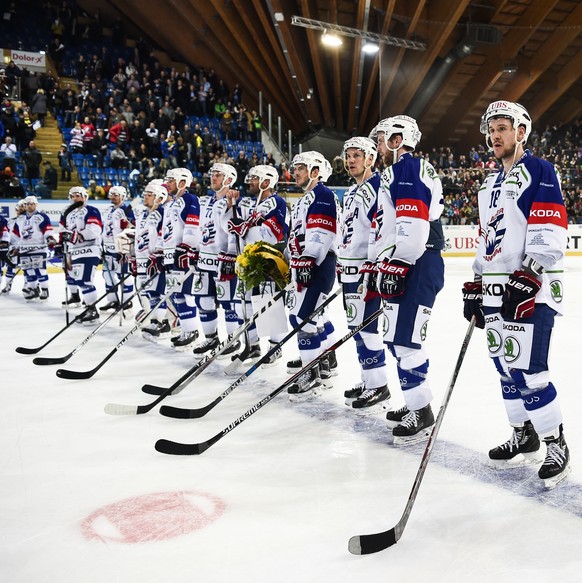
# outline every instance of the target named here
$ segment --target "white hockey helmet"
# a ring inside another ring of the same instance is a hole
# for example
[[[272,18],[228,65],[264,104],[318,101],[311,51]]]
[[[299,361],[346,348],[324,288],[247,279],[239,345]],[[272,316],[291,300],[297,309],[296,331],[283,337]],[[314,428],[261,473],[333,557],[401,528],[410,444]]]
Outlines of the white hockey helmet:
[[[347,151],[348,149],[353,148],[359,149],[365,153],[366,157],[372,156],[372,165],[374,164],[377,158],[377,147],[375,142],[371,139],[367,137],[356,136],[349,139],[345,141],[342,152],[342,157],[345,162]]]
[[[144,193],[153,193],[155,202],[161,205],[165,203],[168,197],[168,193],[166,188],[164,184],[164,180],[160,179],[154,179],[148,183],[144,189]]]
[[[511,120],[515,129],[522,125],[525,127],[525,132],[524,137],[521,143],[525,144],[532,128],[532,121],[530,116],[526,109],[519,103],[506,101],[497,101],[490,104],[481,119],[480,130],[482,134],[488,136],[489,132],[489,121],[496,118],[505,118]]]
[[[209,174],[215,173],[219,173],[224,175],[223,186],[234,187],[238,177],[237,171],[235,167],[229,164],[221,163],[214,163],[209,170]],[[229,183],[225,185],[225,181],[230,178],[231,179]]]
[[[306,166],[310,174],[314,168],[319,168],[319,177],[322,182],[326,181],[332,173],[333,169],[327,159],[320,153],[316,151],[307,151],[298,154],[294,157],[291,164],[291,168],[297,165],[302,164]]]
[[[380,121],[376,127],[369,133],[369,138],[377,142],[379,133],[384,132],[386,141],[396,134],[402,134],[402,145],[406,146],[414,150],[420,141],[422,135],[414,118],[404,115],[398,115],[392,117],[386,118]]]
[[[126,188],[122,186],[117,185],[111,187],[108,193],[108,197],[112,199],[112,196],[118,196],[122,199],[120,200],[123,201],[127,199],[127,192]]]
[[[23,201],[24,204],[38,204],[38,200],[36,196],[32,195],[30,195],[26,197],[25,198]]]
[[[274,189],[279,179],[279,175],[277,171],[273,166],[269,165],[257,165],[250,168],[246,177],[245,178],[245,183],[249,182],[251,177],[256,176],[260,180],[259,184],[262,184],[264,180],[268,180],[268,189]]]
[[[186,188],[190,187],[193,179],[192,173],[189,169],[185,168],[173,168],[168,170],[166,174],[166,180],[170,179],[174,179],[176,181],[176,185],[179,185],[181,181],[186,181]]]
[[[68,195],[69,199],[72,199],[73,195],[79,194],[83,196],[85,200],[88,200],[89,196],[88,192],[84,187],[80,186],[73,186],[69,191]]]
[[[15,204],[15,209],[17,212],[20,211],[24,211],[26,207],[25,199],[20,199],[22,200],[18,200]]]

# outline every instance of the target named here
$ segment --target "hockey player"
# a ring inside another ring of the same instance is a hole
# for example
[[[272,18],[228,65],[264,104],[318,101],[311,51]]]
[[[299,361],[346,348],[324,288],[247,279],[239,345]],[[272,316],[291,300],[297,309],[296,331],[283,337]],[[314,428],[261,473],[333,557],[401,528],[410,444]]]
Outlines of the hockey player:
[[[365,274],[365,286],[369,299],[378,293],[384,298],[384,341],[397,361],[397,370],[406,405],[399,410],[387,412],[387,425],[392,428],[395,445],[417,442],[427,436],[434,422],[434,416],[430,405],[432,398],[428,377],[429,361],[425,346],[426,331],[436,296],[444,284],[444,264],[441,254],[445,244],[440,219],[443,208],[442,186],[434,168],[422,158],[416,158],[411,155],[422,137],[415,119],[404,115],[383,119],[371,132],[370,137],[377,140],[378,151],[387,167],[383,172],[370,257],[376,257],[375,265],[365,264],[362,270]]]
[[[19,263],[24,272],[25,282],[23,289],[24,298],[28,301],[36,299],[47,300],[49,296],[49,280],[47,272],[47,264],[48,248],[54,248],[56,241],[53,235],[53,229],[48,215],[37,210],[38,201],[36,197],[31,195],[24,199],[26,211],[18,216],[14,222],[13,233],[15,237],[14,252],[19,258]]]
[[[161,245],[161,234],[165,204],[168,199],[168,193],[163,179],[154,179],[147,184],[143,193],[143,200],[144,210],[137,218],[136,222],[134,247],[135,257],[135,265],[137,285],[141,288],[151,277],[155,277],[141,293],[144,298],[143,304],[145,310],[149,312],[151,308],[158,304],[161,298],[165,294],[166,278],[164,271],[152,270],[149,258]],[[154,341],[168,337],[171,331],[170,325],[165,316],[167,309],[165,300],[158,307],[152,315],[150,322],[142,328],[142,334],[146,339]]]
[[[284,245],[287,240],[288,229],[287,218],[287,208],[285,200],[274,191],[279,178],[278,171],[271,165],[257,165],[250,168],[245,178],[248,188],[249,197],[243,197],[228,213],[228,230],[239,240],[234,249],[244,249],[245,245],[261,241],[274,245]],[[246,307],[245,312],[252,313],[251,295],[271,297],[277,292],[275,281],[265,281],[262,285],[246,291],[245,297]],[[250,351],[247,358],[258,358],[261,354],[256,326],[249,328]],[[269,337],[270,349],[277,345],[285,336],[285,332],[275,332]],[[280,349],[273,354],[265,365],[272,365],[283,356]],[[233,215],[235,208],[237,212]]]
[[[74,186],[69,191],[69,198],[72,204],[80,203],[79,207],[62,214],[60,222],[61,228],[60,239],[64,247],[65,257],[70,257],[70,267],[67,271],[67,282],[73,289],[77,297],[73,299],[80,303],[79,289],[82,293],[84,303],[88,306],[95,303],[97,299],[97,293],[94,283],[96,269],[100,262],[102,238],[102,223],[101,216],[97,208],[87,204],[89,195],[86,189],[80,186]],[[78,321],[89,325],[95,323],[99,320],[98,310],[94,307],[87,310]]]
[[[567,216],[558,179],[554,167],[546,161],[535,157],[524,147],[532,128],[532,121],[526,109],[518,103],[498,101],[489,105],[482,119],[481,132],[485,134],[487,145],[502,164],[500,171],[487,176],[479,192],[480,235],[476,258],[473,265],[474,279],[463,286],[464,314],[469,319],[474,316],[478,327],[485,328],[489,353],[500,375],[502,397],[513,433],[507,442],[489,451],[490,462],[494,467],[509,468],[542,461],[540,439],[546,443],[546,456],[538,473],[547,488],[553,488],[570,473],[569,452],[563,433],[562,414],[548,368],[548,354],[555,315],[562,315],[563,284],[562,277],[567,238]]]
[[[196,311],[195,300],[192,294],[193,276],[192,274],[181,283],[179,281],[191,268],[195,268],[199,255],[199,244],[200,236],[199,221],[200,207],[198,198],[189,192],[188,188],[192,181],[192,173],[186,168],[175,168],[169,170],[166,175],[165,183],[172,200],[165,209],[163,220],[161,245],[149,260],[151,269],[165,270],[167,290],[172,289],[171,299],[177,311],[181,329],[181,335],[171,340],[177,350],[185,350],[193,344],[198,336],[196,325]]]
[[[8,227],[8,221],[2,216],[0,216],[0,281],[6,266],[6,280],[5,287],[2,289],[2,293],[9,293],[11,286],[11,281],[8,280],[8,269],[14,266],[11,259],[9,259],[10,248],[11,232]]]
[[[377,212],[377,201],[380,184],[380,174],[373,169],[377,156],[376,144],[368,137],[353,137],[346,141],[343,148],[342,157],[347,170],[356,183],[345,192],[343,199],[343,213],[341,233],[341,241],[338,254],[338,277],[341,282],[349,329],[356,327],[366,318],[380,308],[380,296],[376,294],[368,299],[362,284],[366,266],[373,266],[374,259],[368,260],[368,251],[370,236]],[[361,372],[361,381],[356,387],[345,392],[346,404],[359,413],[365,414],[388,410],[390,394],[387,385],[387,375],[383,340],[376,320],[354,336]]]
[[[288,245],[292,278],[296,287],[289,295],[290,311],[289,319],[291,326],[295,327],[312,313],[331,291],[335,282],[336,252],[338,240],[338,224],[340,213],[337,197],[324,183],[332,173],[331,165],[318,151],[307,151],[295,156],[292,162],[293,177],[305,194],[293,205],[291,216],[291,228]],[[301,361],[305,364],[313,360],[325,350],[328,338],[334,331],[332,323],[319,318],[317,323],[308,323],[297,335],[298,345]],[[329,363],[321,362],[301,376],[288,389],[290,400],[298,400],[318,396],[324,387],[322,381],[321,366],[329,368]]]
[[[15,217],[11,218],[7,220],[7,226],[9,233],[9,245],[6,258],[10,260],[6,262],[5,283],[1,293],[4,294],[9,294],[11,290],[14,278],[19,268],[17,264],[18,258],[14,253],[14,249],[16,241],[16,237],[13,232],[14,223],[20,215],[26,212],[26,206],[23,198],[15,203]]]
[[[196,357],[203,357],[220,345],[218,333],[218,306],[223,307],[227,333],[231,335],[242,323],[235,309],[235,299],[237,280],[234,274],[234,266],[237,256],[228,253],[228,243],[229,237],[224,218],[228,210],[229,200],[226,195],[235,185],[237,178],[237,171],[231,164],[216,163],[209,169],[210,187],[214,194],[202,198],[200,202],[200,255],[194,280],[194,292],[199,313],[200,322],[205,339],[194,348],[193,352]],[[239,340],[223,351],[221,356],[227,356],[237,351],[240,347]]]
[[[134,289],[133,278],[129,273],[127,257],[117,252],[115,245],[115,238],[126,229],[135,226],[135,217],[131,205],[125,202],[128,197],[126,188],[122,186],[112,186],[108,195],[112,203],[103,216],[103,248],[104,252],[102,272],[105,282],[108,302],[98,309],[103,312],[115,311],[120,307],[115,288],[123,279],[122,290],[122,303],[133,294]],[[131,301],[125,306],[124,311],[132,308]]]

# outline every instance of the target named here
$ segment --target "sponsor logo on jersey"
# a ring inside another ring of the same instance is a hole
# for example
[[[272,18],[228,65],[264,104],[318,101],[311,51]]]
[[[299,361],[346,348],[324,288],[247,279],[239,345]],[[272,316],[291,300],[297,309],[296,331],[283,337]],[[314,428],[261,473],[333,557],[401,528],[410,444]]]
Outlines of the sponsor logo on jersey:
[[[521,352],[521,347],[517,339],[513,336],[509,336],[505,338],[504,345],[504,355],[505,361],[509,363],[514,361],[520,356]]]
[[[315,214],[311,215],[307,218],[306,227],[307,229],[312,228],[321,228],[328,231],[335,233],[336,231],[336,219],[328,215]]]
[[[528,224],[553,224],[560,227],[567,228],[568,223],[566,211],[564,206],[559,204],[534,202],[532,206],[528,220]]]
[[[423,201],[415,199],[402,199],[397,202],[395,209],[397,218],[403,216],[419,218],[427,221],[429,216],[428,206]]]
[[[501,252],[501,244],[505,235],[506,231],[505,227],[503,225],[504,214],[503,209],[499,209],[493,216],[488,223],[483,231],[483,235],[485,240],[485,254],[484,259],[487,261],[491,261],[497,254]]]
[[[550,291],[553,301],[557,303],[561,303],[563,299],[563,289],[561,280],[554,280],[550,282]]]

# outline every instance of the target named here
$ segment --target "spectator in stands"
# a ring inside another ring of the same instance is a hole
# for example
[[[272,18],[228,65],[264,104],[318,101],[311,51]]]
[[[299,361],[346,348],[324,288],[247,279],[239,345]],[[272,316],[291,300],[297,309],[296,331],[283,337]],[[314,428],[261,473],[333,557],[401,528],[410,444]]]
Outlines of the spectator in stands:
[[[43,89],[39,88],[32,98],[31,103],[31,110],[32,114],[36,115],[38,120],[42,126],[44,126],[45,118],[46,117],[48,108],[47,103],[47,97]]]
[[[42,181],[34,187],[34,194],[40,198],[52,198],[52,192],[57,189],[58,182],[58,178],[56,169],[52,167],[51,161],[44,161],[45,171]]]
[[[111,167],[115,169],[123,168],[127,168],[128,163],[128,159],[120,144],[117,144],[114,150],[110,154],[111,163]]]
[[[42,160],[42,155],[36,146],[34,140],[30,140],[28,148],[26,148],[22,154],[22,158],[25,165],[25,177],[29,180],[40,178],[40,167]]]
[[[8,92],[8,97],[11,99],[16,99],[18,96],[18,86],[21,75],[21,71],[16,65],[13,60],[10,60],[4,72],[5,76],[5,82]]]
[[[92,179],[89,182],[87,189],[90,198],[96,200],[105,200],[105,191],[102,186],[98,185],[96,181]]]
[[[4,142],[0,147],[0,152],[4,153],[3,167],[9,166],[14,173],[16,169],[16,165],[17,147],[13,142],[11,136],[7,135],[5,138]]]
[[[119,147],[123,152],[128,144],[131,138],[131,134],[127,122],[123,119],[117,123],[109,128],[109,139],[111,143]]]
[[[69,147],[72,153],[83,153],[84,148],[83,137],[83,131],[81,125],[81,123],[77,121],[72,129],[71,128]]]
[[[71,182],[72,164],[72,158],[66,144],[62,144],[59,151],[57,155],[61,172],[61,181]]]
[[[89,116],[85,116],[83,121],[81,124],[82,135],[83,149],[83,153],[88,154],[91,150],[91,146],[92,142],[96,136],[96,129],[91,120]]]

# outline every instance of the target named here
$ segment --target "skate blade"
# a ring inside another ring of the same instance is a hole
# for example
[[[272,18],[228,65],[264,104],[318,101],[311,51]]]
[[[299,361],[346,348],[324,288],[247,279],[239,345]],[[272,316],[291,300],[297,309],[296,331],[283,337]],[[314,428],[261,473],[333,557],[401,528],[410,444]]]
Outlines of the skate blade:
[[[543,461],[543,457],[539,451],[537,452],[532,452],[524,454],[520,453],[510,460],[499,460],[487,459],[487,465],[493,469],[500,470],[514,469],[524,467],[535,464],[542,463]]]
[[[323,386],[319,386],[310,389],[302,393],[295,393],[289,394],[289,402],[303,402],[312,400],[320,397],[323,391]]]
[[[371,416],[375,415],[380,414],[384,415],[390,408],[390,402],[383,401],[374,405],[370,407],[357,408],[351,407],[355,414],[359,416]]]
[[[571,472],[571,467],[569,462],[564,470],[558,475],[548,479],[544,479],[544,487],[548,490],[552,490],[563,481],[564,481]]]
[[[416,434],[411,436],[393,436],[393,444],[396,446],[406,446],[413,445],[417,443],[425,441],[429,436],[432,430],[432,425],[420,431]]]

